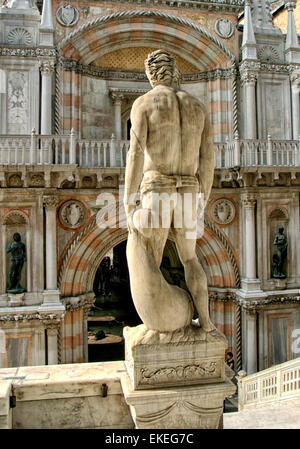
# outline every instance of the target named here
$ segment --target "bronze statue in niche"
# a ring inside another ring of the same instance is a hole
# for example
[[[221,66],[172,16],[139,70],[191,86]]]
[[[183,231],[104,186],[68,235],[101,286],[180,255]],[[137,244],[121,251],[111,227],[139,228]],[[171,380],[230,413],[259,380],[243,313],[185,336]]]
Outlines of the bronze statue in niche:
[[[10,285],[7,290],[8,293],[22,293],[26,290],[20,285],[21,275],[22,270],[25,260],[26,262],[26,248],[25,244],[21,241],[21,237],[19,233],[14,233],[13,238],[13,242],[9,244],[8,249],[7,247],[6,253],[11,253],[11,259],[9,273],[9,279]]]
[[[276,252],[273,256],[272,267],[272,277],[275,278],[283,279],[287,277],[285,273],[283,273],[284,262],[285,262],[287,255],[287,250],[288,244],[286,235],[284,233],[284,227],[280,226],[276,235],[273,243],[276,247]]]

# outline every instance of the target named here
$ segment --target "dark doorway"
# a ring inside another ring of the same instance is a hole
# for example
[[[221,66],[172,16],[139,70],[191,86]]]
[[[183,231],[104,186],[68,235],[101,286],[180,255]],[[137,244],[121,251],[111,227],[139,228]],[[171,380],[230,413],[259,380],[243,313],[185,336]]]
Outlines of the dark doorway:
[[[112,249],[102,260],[95,275],[94,286],[94,291],[96,295],[95,307],[91,309],[88,319],[89,346],[89,362],[105,361],[124,360],[124,351],[123,328],[126,326],[136,326],[143,323],[136,311],[131,297],[129,276],[126,255],[126,247],[127,241],[123,241]],[[184,271],[178,256],[175,244],[168,239],[164,252],[163,260],[161,266],[161,270],[165,278],[170,284],[174,284],[186,289],[184,277]]]

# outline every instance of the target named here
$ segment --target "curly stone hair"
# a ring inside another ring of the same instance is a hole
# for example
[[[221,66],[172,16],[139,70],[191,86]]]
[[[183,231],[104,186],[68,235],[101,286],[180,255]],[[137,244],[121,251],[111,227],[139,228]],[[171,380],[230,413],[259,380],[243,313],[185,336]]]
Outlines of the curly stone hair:
[[[159,84],[164,84],[173,87],[179,87],[180,84],[181,74],[177,66],[175,59],[167,52],[163,50],[156,50],[148,55],[147,59],[145,61],[145,65],[146,73],[152,86]]]

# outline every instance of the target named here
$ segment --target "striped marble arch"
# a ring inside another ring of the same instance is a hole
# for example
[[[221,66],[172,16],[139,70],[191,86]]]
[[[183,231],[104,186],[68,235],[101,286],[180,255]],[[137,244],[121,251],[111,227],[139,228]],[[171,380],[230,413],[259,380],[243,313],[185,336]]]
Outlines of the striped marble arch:
[[[106,53],[111,52],[117,49],[147,45],[156,47],[165,48],[183,57],[195,66],[201,71],[218,67],[228,67],[235,57],[218,39],[203,28],[188,20],[173,15],[155,11],[123,11],[95,18],[86,22],[65,37],[59,44],[62,57],[75,59],[85,64],[89,64]]]
[[[101,213],[97,217],[93,216],[90,221],[77,237],[77,238],[70,243],[69,247],[64,254],[64,259],[60,265],[59,276],[59,283],[62,296],[74,296],[93,291],[93,284],[96,271],[102,259],[114,246],[127,239],[126,217],[120,208],[120,204],[117,204],[117,214],[114,213],[113,207],[105,207],[101,209]],[[234,287],[238,285],[239,281],[239,276],[235,257],[229,244],[214,231],[212,225],[206,221],[204,232],[200,239],[197,242],[197,255],[203,266],[208,278],[208,283],[211,286],[222,287]],[[170,238],[172,241],[172,234]]]

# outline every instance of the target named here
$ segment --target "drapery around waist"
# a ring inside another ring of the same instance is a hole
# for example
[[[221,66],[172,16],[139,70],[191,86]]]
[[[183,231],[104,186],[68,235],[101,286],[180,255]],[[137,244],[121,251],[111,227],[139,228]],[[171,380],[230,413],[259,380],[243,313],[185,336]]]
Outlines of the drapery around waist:
[[[157,171],[148,171],[144,174],[140,189],[142,194],[144,194],[150,191],[161,191],[162,189],[173,188],[187,187],[191,187],[194,191],[199,192],[199,184],[198,180],[196,176],[184,175],[164,175]]]

